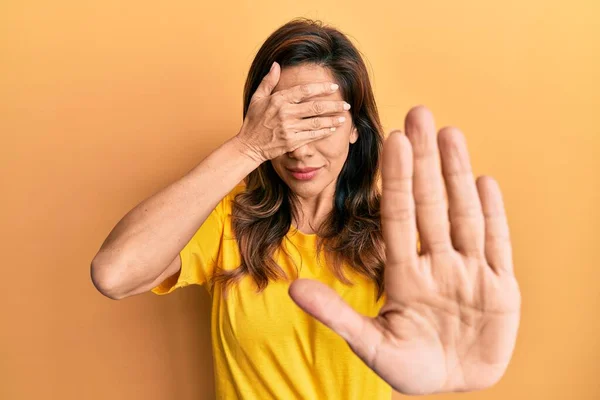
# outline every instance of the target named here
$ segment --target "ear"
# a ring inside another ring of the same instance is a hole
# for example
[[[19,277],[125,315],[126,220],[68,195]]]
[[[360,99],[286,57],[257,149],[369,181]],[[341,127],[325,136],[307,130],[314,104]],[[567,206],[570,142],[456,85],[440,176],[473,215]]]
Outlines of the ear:
[[[357,128],[353,125],[350,135],[350,143],[353,144],[357,141],[358,137],[358,133]]]

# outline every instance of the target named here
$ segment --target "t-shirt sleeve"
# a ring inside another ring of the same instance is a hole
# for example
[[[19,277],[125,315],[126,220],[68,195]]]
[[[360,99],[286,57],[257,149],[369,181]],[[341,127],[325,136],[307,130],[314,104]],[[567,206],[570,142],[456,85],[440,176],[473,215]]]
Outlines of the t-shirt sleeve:
[[[234,194],[244,188],[239,185],[223,198],[209,215],[205,221],[190,240],[180,252],[181,262],[181,268],[179,272],[167,278],[159,285],[150,290],[157,295],[163,295],[168,294],[179,288],[194,284],[201,285],[207,282],[215,269],[215,265],[218,261],[219,252],[222,245],[224,229],[224,225],[230,213],[231,207],[230,203]]]

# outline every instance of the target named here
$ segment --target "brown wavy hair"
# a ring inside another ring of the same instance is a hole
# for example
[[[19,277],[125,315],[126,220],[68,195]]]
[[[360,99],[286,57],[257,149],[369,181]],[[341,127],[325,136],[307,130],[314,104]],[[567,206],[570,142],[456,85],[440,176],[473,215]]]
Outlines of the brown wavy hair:
[[[349,154],[336,183],[333,209],[317,230],[317,255],[326,247],[325,257],[336,277],[346,284],[353,284],[343,274],[342,262],[373,281],[377,287],[376,300],[380,298],[384,290],[383,274],[385,251],[380,222],[380,191],[378,185],[380,161],[383,147],[382,129],[367,70],[359,52],[344,34],[318,20],[296,18],[282,26],[270,35],[259,50],[251,65],[244,88],[243,115],[245,119],[252,96],[275,60],[282,68],[304,64],[316,64],[328,69],[334,77],[343,99],[351,105],[352,120],[358,132],[358,140],[349,146]],[[269,159],[244,178],[246,189],[236,195],[232,203],[232,228],[240,250],[241,265],[230,272],[217,267],[210,283],[221,282],[226,295],[228,286],[248,274],[254,279],[260,293],[272,279],[286,278],[286,274],[274,260],[272,255],[279,249],[283,249],[282,242],[299,210],[297,197],[277,174]]]

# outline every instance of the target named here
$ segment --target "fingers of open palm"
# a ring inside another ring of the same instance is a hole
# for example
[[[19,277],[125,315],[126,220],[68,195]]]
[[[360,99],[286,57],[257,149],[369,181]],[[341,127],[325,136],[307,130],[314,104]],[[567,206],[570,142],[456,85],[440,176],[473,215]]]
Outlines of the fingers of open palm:
[[[303,310],[317,319],[344,337],[355,335],[362,325],[362,316],[350,307],[333,289],[322,283],[315,280],[307,279],[298,279],[290,285],[289,293],[292,298]]]
[[[442,169],[448,195],[450,225],[452,241],[455,248],[465,255],[482,257],[484,253],[484,220],[481,203],[473,175],[465,138],[458,128],[447,127],[440,130],[438,140],[441,156]]]
[[[453,248],[450,238],[449,225],[444,185],[441,172],[439,152],[436,137],[436,130],[433,115],[425,106],[418,106],[411,109],[406,117],[405,124],[406,134],[411,143],[414,157],[414,169],[413,188],[416,212],[417,225],[420,237],[421,251],[430,253],[447,252]]]
[[[357,312],[343,300],[341,296],[331,288],[319,281],[308,279],[297,279],[290,285],[289,294],[296,304],[306,312],[327,326],[345,339],[354,351],[361,357],[372,357],[372,352],[381,336],[370,319]]]
[[[497,273],[505,272],[514,273],[513,269],[512,250],[508,223],[501,192],[499,185],[492,177],[486,176],[482,176],[477,179],[476,184],[481,201],[485,223],[485,255],[488,262]]]
[[[382,234],[386,245],[386,269],[398,266],[415,265],[417,261],[417,228],[415,218],[415,205],[413,195],[413,157],[410,143],[407,137],[400,132],[392,132],[385,141],[382,158],[382,188],[381,211]]]

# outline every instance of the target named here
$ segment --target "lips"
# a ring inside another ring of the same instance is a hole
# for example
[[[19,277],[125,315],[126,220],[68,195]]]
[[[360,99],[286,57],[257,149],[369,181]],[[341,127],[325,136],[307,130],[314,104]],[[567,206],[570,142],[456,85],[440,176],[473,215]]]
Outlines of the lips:
[[[311,167],[309,168],[286,168],[290,171],[293,172],[302,173],[306,173],[314,171],[320,169],[320,167]]]

